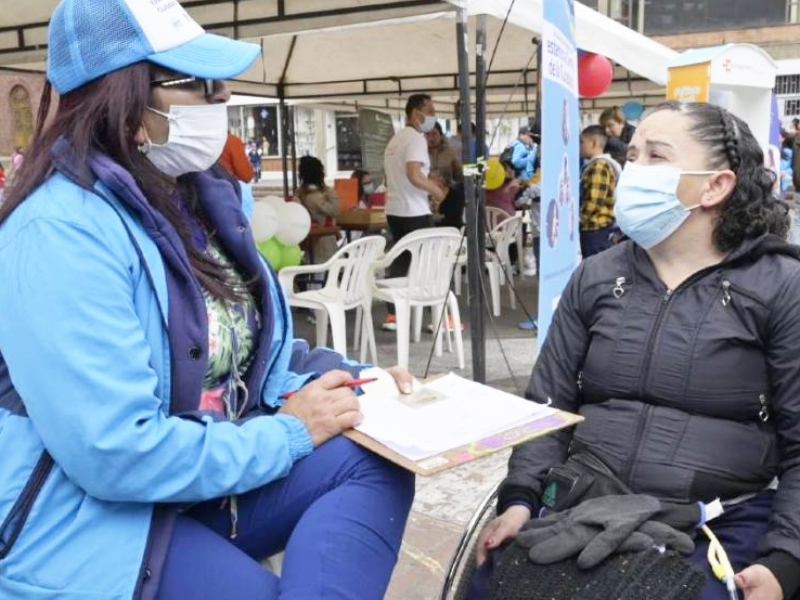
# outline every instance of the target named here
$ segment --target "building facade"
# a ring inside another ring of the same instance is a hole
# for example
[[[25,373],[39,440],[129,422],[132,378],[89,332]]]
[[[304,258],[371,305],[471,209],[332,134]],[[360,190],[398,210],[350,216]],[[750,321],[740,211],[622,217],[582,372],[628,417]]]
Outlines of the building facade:
[[[0,159],[9,157],[17,147],[27,147],[33,135],[40,99],[45,81],[42,74],[5,70],[0,70]]]
[[[584,4],[677,51],[713,46],[729,43],[746,43],[761,46],[779,63],[775,92],[779,101],[779,109],[784,121],[800,115],[800,0],[581,0]]]

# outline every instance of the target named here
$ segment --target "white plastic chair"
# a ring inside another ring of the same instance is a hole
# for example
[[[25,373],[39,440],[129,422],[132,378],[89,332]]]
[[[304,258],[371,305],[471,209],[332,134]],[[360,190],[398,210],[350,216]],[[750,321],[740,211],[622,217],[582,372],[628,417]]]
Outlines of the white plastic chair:
[[[520,215],[524,219],[525,214],[518,211],[513,214],[510,214],[500,208],[494,207],[486,207],[486,219],[489,230],[492,231],[503,221],[516,215]],[[520,226],[516,231],[514,239],[516,244],[518,257],[524,257],[524,246],[523,227]],[[520,276],[523,276],[522,269],[520,269]],[[526,214],[528,211],[524,211]]]
[[[455,346],[460,368],[465,367],[460,314],[457,299],[450,289],[450,279],[453,267],[458,257],[461,234],[455,228],[430,228],[416,231],[402,238],[387,254],[382,260],[375,263],[375,269],[385,269],[405,251],[411,254],[409,269],[406,277],[375,279],[373,287],[373,298],[395,304],[397,323],[398,365],[408,368],[412,308],[416,311],[430,306],[434,330],[442,317],[443,311],[447,310],[451,316],[455,339]],[[442,340],[446,325],[439,329],[435,342],[435,350],[437,357],[442,355]]]
[[[373,323],[371,317],[373,264],[382,255],[386,240],[380,236],[366,236],[344,246],[324,264],[295,267],[287,267],[279,271],[279,281],[290,305],[314,310],[316,317],[316,341],[318,346],[326,346],[328,325],[330,321],[334,350],[347,357],[346,310],[361,309],[357,324],[360,329],[360,362],[366,361],[367,344],[373,361],[377,365],[377,354]],[[294,292],[294,279],[297,275],[325,273],[325,284],[321,289],[298,292]]]
[[[486,207],[485,211],[487,226],[491,232],[504,221],[514,217],[502,209],[495,207]],[[462,269],[467,265],[467,253],[466,244],[463,244],[458,261],[459,265],[454,278],[455,292],[459,297],[461,295],[463,274]],[[514,238],[517,247],[518,257],[524,257],[524,245],[523,230],[521,226],[517,228]],[[487,247],[491,244],[491,234],[487,234],[487,239],[486,243]]]
[[[509,282],[510,303],[512,309],[516,309],[516,300],[513,288],[513,269],[510,263],[509,246],[515,242],[517,235],[521,228],[522,216],[518,215],[506,219],[494,227],[489,235],[490,239],[487,243],[492,245],[494,252],[487,250],[486,265],[489,276],[492,300],[493,315],[497,317],[501,315],[500,285]]]
[[[503,221],[513,216],[500,208],[487,206],[485,209],[486,219],[487,224],[490,231],[494,229]]]

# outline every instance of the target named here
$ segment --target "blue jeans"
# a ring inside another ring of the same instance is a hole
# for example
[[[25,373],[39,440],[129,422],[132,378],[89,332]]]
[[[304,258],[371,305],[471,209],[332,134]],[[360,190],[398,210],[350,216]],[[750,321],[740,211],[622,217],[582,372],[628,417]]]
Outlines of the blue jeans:
[[[414,476],[342,437],[338,437],[320,447],[311,455],[297,462],[285,478],[238,497],[238,536],[231,540],[230,509],[219,499],[200,504],[179,516],[167,555],[157,598],[161,600],[274,600],[309,599],[378,600],[383,597],[396,561],[414,492]],[[281,579],[268,571],[257,561],[285,549]]]
[[[732,507],[728,507],[722,516],[708,524],[725,549],[734,569],[737,573],[753,563],[760,557],[758,550],[759,541],[766,534],[774,497],[774,492],[765,492],[752,499]],[[706,573],[706,586],[698,600],[729,600],[729,596],[724,585],[712,573],[707,560],[708,538],[702,533],[698,533],[695,552],[687,559]]]
[[[737,573],[759,559],[758,544],[767,530],[774,497],[774,492],[766,492],[738,505],[727,508],[723,515],[708,524],[722,544],[734,568]],[[704,533],[698,532],[695,552],[686,559],[706,574],[706,584],[697,600],[730,600],[724,584],[714,577],[707,560],[708,541]],[[491,575],[502,555],[504,546],[493,551],[484,565],[475,571],[466,600],[482,600],[488,593]]]
[[[581,231],[580,236],[581,252],[584,259],[588,257],[601,252],[611,247],[611,243],[609,237],[614,231],[614,227],[610,226],[598,230],[590,231]]]

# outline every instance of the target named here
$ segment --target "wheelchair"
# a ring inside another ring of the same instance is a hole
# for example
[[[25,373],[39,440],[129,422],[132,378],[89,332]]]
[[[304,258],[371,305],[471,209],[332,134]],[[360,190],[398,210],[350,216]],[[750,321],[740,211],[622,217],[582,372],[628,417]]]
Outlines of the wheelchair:
[[[496,516],[495,505],[501,482],[497,482],[482,500],[466,526],[447,569],[446,575],[441,592],[440,600],[464,600],[469,589],[472,577],[476,567],[476,546],[479,535],[486,525]]]

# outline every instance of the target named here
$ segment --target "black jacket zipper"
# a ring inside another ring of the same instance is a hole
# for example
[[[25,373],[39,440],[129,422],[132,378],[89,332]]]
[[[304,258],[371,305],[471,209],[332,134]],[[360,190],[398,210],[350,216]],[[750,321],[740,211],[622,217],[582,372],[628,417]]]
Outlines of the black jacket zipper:
[[[644,389],[649,381],[653,350],[658,337],[663,317],[668,306],[672,298],[685,288],[693,284],[709,274],[720,269],[722,265],[713,265],[699,271],[684,281],[673,290],[667,289],[663,297],[650,338],[648,341],[639,392],[640,392],[640,397],[644,398]],[[736,261],[729,261],[732,264]]]
[[[713,265],[698,272],[684,281],[674,290],[667,289],[661,301],[654,325],[647,345],[640,384],[639,396],[644,400],[646,386],[651,377],[652,359],[653,353],[659,334],[664,315],[673,297],[684,288],[695,283],[710,273],[719,269],[720,265]],[[646,403],[646,407],[639,420],[630,453],[622,473],[622,480],[628,484],[631,473],[639,454],[639,447],[652,407]]]
[[[40,456],[29,478],[11,509],[0,527],[0,559],[5,558],[14,546],[24,526],[32,508],[54,464],[53,459],[47,451],[43,451]]]
[[[761,306],[768,307],[768,305],[766,301],[755,293],[739,286],[726,279],[722,281],[723,293],[723,304],[727,306],[732,300],[730,293],[732,291],[753,301]]]
[[[621,479],[626,485],[630,486],[630,479],[633,468],[639,456],[639,447],[653,406],[649,404],[645,404],[645,408],[638,420],[637,427],[630,450],[629,455],[624,467],[621,472]]]
[[[645,353],[645,360],[642,369],[642,377],[640,381],[640,386],[639,393],[640,397],[644,397],[644,390],[649,379],[653,350],[659,335],[662,320],[670,301],[674,294],[673,290],[667,289],[659,306],[655,321],[647,346]]]

